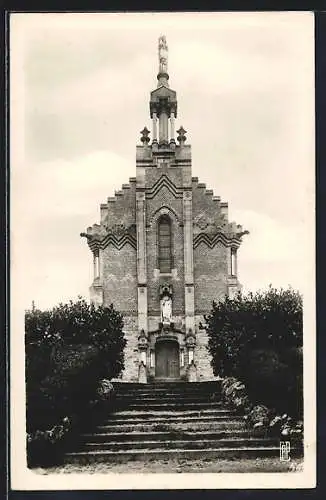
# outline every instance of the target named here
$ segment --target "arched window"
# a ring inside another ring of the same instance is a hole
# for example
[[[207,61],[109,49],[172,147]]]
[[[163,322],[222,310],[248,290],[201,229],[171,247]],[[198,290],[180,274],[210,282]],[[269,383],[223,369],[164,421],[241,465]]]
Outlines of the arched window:
[[[159,269],[161,273],[170,273],[172,266],[172,260],[171,237],[171,223],[170,219],[167,215],[163,215],[159,220],[158,225],[158,261]]]

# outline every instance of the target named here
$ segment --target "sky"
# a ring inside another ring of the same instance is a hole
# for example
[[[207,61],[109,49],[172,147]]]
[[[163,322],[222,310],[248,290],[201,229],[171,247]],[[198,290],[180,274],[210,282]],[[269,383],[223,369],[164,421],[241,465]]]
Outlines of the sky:
[[[156,88],[158,67],[157,40],[161,34],[166,35],[169,51],[170,87],[177,91],[178,109],[176,127],[183,125],[187,132],[187,143],[192,145],[192,173],[229,204],[229,219],[243,225],[251,233],[244,237],[238,255],[239,278],[245,291],[289,286],[304,292],[314,272],[314,48],[313,15],[309,13],[230,13],[199,14],[11,14],[11,73],[10,77],[11,121],[11,250],[12,292],[23,308],[30,308],[33,300],[38,308],[47,308],[81,295],[88,299],[92,275],[92,254],[80,233],[99,220],[99,206],[135,174],[135,150],[143,126],[151,127],[149,112],[149,93]]]

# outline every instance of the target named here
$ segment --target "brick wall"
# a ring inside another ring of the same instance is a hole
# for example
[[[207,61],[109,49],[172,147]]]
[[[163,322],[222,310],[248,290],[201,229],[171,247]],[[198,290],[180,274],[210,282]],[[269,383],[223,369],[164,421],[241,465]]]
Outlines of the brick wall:
[[[213,301],[215,300],[222,299],[227,292],[227,248],[218,242],[213,248],[209,248],[206,244],[201,243],[194,250],[194,270],[195,292],[195,313],[209,312]]]
[[[160,167],[152,167],[146,168],[146,187],[151,188],[159,179],[163,174],[168,176],[174,185],[178,188],[182,187],[183,183],[183,168],[175,166],[171,167],[164,165]]]
[[[198,182],[197,178],[193,178],[192,184],[193,196],[193,217],[195,221],[200,217],[204,218],[208,222],[217,221],[221,216],[221,204],[219,199],[216,199],[219,197],[213,197],[213,193],[211,190],[207,189],[205,184]],[[205,228],[205,232],[214,231],[214,227],[209,225],[209,226]],[[195,223],[194,230],[194,234],[202,231]]]
[[[103,296],[104,304],[108,305],[112,302],[116,309],[123,313],[132,313],[136,314],[137,310],[137,285],[136,262],[136,250],[127,242],[124,247],[119,250],[112,245],[108,245],[102,252],[103,266],[102,270],[103,276]]]
[[[107,204],[103,204],[101,207],[101,222],[111,227],[117,224],[125,224],[126,227],[135,223],[135,212],[136,208],[135,197],[135,182],[131,182],[125,185],[116,195],[109,198]]]

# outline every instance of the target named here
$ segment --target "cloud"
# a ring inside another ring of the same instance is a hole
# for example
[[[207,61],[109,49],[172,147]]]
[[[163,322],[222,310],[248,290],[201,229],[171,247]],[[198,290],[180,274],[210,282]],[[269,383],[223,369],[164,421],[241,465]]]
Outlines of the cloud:
[[[70,215],[79,214],[94,216],[99,215],[98,204],[106,201],[107,197],[112,195],[113,191],[121,188],[122,183],[128,182],[129,176],[134,175],[134,166],[124,158],[108,151],[95,151],[87,155],[75,159],[71,161],[60,159],[42,163],[26,168],[24,173],[13,170],[12,180],[13,190],[13,211],[22,214],[30,221],[37,224],[38,218],[65,217]]]
[[[304,224],[300,226],[287,223],[281,223],[265,214],[245,210],[243,211],[235,211],[231,214],[240,219],[240,216],[245,228],[250,231],[250,235],[244,237],[246,242],[246,258],[256,262],[284,262],[295,263],[296,265],[304,259],[304,248],[303,243],[307,229]]]
[[[25,167],[25,171],[12,169],[11,220],[12,268],[14,272],[13,282],[24,307],[30,306],[32,299],[41,307],[48,307],[60,301],[75,297],[80,294],[88,298],[88,288],[91,282],[91,254],[85,241],[79,235],[90,225],[100,220],[99,204],[115,193],[134,173],[134,166],[129,164],[125,159],[108,151],[95,151],[90,154],[77,158],[73,161],[63,160],[52,161]]]
[[[90,253],[85,242],[80,240],[79,233],[99,219],[99,206],[135,173],[135,144],[144,125],[150,126],[148,101],[150,92],[156,85],[158,34],[166,33],[170,51],[169,58],[170,84],[178,93],[178,116],[176,125],[185,125],[193,151],[193,174],[230,204],[230,216],[250,231],[239,252],[239,269],[242,282],[250,289],[267,286],[269,282],[291,283],[300,288],[306,279],[307,251],[303,243],[311,232],[314,183],[313,164],[313,16],[296,13],[243,13],[195,14],[101,15],[15,15],[15,36],[11,48],[18,57],[13,58],[16,79],[23,89],[12,94],[25,116],[24,126],[12,119],[12,131],[25,130],[25,148],[17,140],[11,142],[23,157],[19,163],[12,159],[12,211],[13,255],[20,277],[19,285],[29,305],[33,298],[43,304],[80,293],[87,295],[90,281]]]
[[[258,289],[265,289],[270,283],[274,286],[281,287],[293,286],[303,292],[312,276],[311,271],[311,262],[313,262],[314,246],[314,228],[308,220],[301,223],[292,224],[288,221],[279,222],[265,214],[246,211],[231,211],[231,219],[240,217],[245,229],[250,231],[249,235],[244,236],[242,245],[239,250],[238,265],[240,279],[246,291],[254,291]]]

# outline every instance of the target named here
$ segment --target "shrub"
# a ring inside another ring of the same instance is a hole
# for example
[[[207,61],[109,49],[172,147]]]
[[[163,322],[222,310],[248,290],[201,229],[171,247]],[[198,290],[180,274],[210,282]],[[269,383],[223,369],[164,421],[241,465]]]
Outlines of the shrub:
[[[302,395],[303,390],[302,383],[303,376],[302,365],[295,366],[287,360],[286,350],[282,355],[274,350],[254,350],[246,355],[246,365],[241,372],[241,378],[245,383],[248,389],[249,396],[256,404],[262,401],[268,406],[275,408],[276,411],[289,413],[297,418],[302,417],[302,404],[303,400]]]
[[[251,404],[244,384],[235,378],[233,377],[224,379],[222,383],[222,393],[224,401],[228,406],[235,410],[239,412],[247,411],[251,408]]]
[[[104,364],[102,373],[110,378],[118,376],[123,368],[123,352],[126,342],[124,338],[122,314],[114,310],[112,303],[109,307],[101,306],[97,308],[93,305],[89,305],[84,299],[80,299],[76,302],[71,301],[67,304],[60,304],[51,310],[43,311],[37,310],[27,311],[25,315],[25,337],[26,345],[33,345],[48,349],[63,343],[67,345],[94,345],[104,352],[103,359]]]
[[[237,411],[243,415],[248,427],[257,435],[267,435],[276,437],[279,439],[290,439],[298,447],[303,445],[303,423],[301,420],[295,421],[285,413],[284,415],[279,414],[262,404],[253,404],[248,395],[244,384],[234,377],[226,377],[222,382],[222,396],[224,401],[229,408]]]
[[[206,318],[209,341],[208,345],[211,356],[214,374],[226,377],[236,377],[245,383],[250,399],[255,403],[263,403],[279,411],[292,413],[297,417],[302,416],[302,341],[303,337],[302,320],[302,299],[299,293],[291,289],[279,291],[271,287],[265,292],[259,292],[245,296],[240,294],[233,299],[226,297],[224,301],[214,303],[211,314]]]
[[[98,349],[92,346],[62,346],[52,349],[52,355],[49,360],[48,365],[48,374],[39,381],[28,377],[26,382],[27,396],[27,432],[34,432],[37,430],[45,430],[54,425],[66,416],[79,413],[94,391],[101,373],[100,366],[98,362]],[[55,356],[53,352],[59,351],[61,356]],[[33,364],[33,359],[30,358],[28,363]]]
[[[255,405],[251,410],[248,415],[247,420],[250,425],[254,428],[267,428],[268,425],[270,420],[270,410],[264,405]]]
[[[118,375],[123,368],[123,350],[126,342],[124,338],[122,316],[114,310],[112,305],[108,308],[101,307],[96,308],[80,298],[76,303],[61,304],[50,311],[28,310],[25,317],[26,375],[26,406],[29,458],[29,464],[42,463],[43,459],[54,460],[61,448],[57,443],[66,441],[66,435],[83,425],[83,420],[88,417],[88,411],[96,401],[101,399],[99,393],[99,384],[102,379],[107,379],[102,385],[107,392],[113,392],[108,380]],[[70,423],[67,427],[67,418]]]

